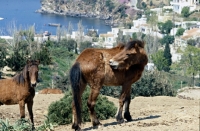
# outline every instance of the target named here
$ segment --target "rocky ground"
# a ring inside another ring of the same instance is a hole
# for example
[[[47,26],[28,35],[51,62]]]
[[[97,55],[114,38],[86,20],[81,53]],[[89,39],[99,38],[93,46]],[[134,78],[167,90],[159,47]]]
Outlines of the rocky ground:
[[[106,120],[100,122],[105,125],[97,129],[93,129],[90,122],[85,122],[87,123],[82,124],[82,129],[87,130],[100,131],[104,130],[115,131],[158,131],[199,131],[199,125],[200,119],[199,121],[200,111],[200,89],[190,89],[177,94],[180,96],[174,97],[161,96],[153,97],[137,97],[132,100],[130,107],[130,112],[134,120],[130,122],[126,122],[122,124],[118,124],[113,118]],[[63,97],[63,94],[37,94],[34,100],[34,117],[36,126],[41,125],[45,119],[44,115],[46,115],[49,104],[54,101],[58,100]],[[19,109],[18,105],[12,105],[8,106],[2,105],[4,106],[0,106],[0,118],[7,118],[11,121],[16,121],[19,117]],[[71,130],[71,124],[69,125],[64,125],[55,127],[55,131],[62,131]],[[117,107],[118,100],[114,98],[109,97],[109,100],[113,101]],[[26,112],[26,117],[28,117],[27,110]]]

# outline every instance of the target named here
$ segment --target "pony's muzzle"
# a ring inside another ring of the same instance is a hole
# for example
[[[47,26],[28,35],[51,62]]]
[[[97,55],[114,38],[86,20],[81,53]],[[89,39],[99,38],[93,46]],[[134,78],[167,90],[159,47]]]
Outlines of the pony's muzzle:
[[[117,69],[119,65],[120,64],[112,59],[110,59],[109,62],[110,66],[114,69]]]
[[[31,87],[36,87],[36,83],[31,83]]]

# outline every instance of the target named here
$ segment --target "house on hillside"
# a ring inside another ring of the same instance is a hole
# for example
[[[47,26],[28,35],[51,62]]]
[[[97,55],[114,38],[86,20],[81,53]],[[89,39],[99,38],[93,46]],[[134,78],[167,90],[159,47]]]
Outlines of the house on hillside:
[[[186,47],[187,45],[187,41],[191,39],[196,40],[200,38],[200,28],[192,28],[194,29],[186,30],[183,35],[179,37],[175,37],[174,44],[176,47]]]
[[[114,34],[110,33],[111,34],[100,34],[99,36],[99,40],[102,41],[103,41],[102,44],[103,47],[108,48],[112,48],[113,47],[113,43],[117,42],[116,41],[116,37],[115,39]]]
[[[195,40],[197,43],[196,42],[197,46],[200,46],[200,28],[192,28],[194,29],[186,30],[182,36],[178,37],[176,36],[174,41],[174,45],[170,45],[171,52],[172,56],[172,62],[175,62],[180,60],[181,59],[181,55],[183,54],[177,52],[177,48],[178,49],[184,50],[185,48],[186,46],[187,48],[187,42],[190,40]]]
[[[170,5],[173,6],[173,11],[179,14],[181,14],[182,9],[185,7],[189,7],[190,9],[190,11],[194,11],[197,7],[198,3],[199,5],[199,0],[172,0],[174,1],[170,1]]]

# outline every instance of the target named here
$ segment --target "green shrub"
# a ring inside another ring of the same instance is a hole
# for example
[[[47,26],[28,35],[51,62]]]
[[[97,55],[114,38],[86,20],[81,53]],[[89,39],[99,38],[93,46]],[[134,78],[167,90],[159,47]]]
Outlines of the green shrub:
[[[0,131],[32,131],[32,125],[30,121],[29,123],[29,121],[25,119],[21,119],[17,121],[13,124],[10,123],[8,119],[4,120],[0,119]]]
[[[159,72],[150,72],[144,71],[144,72],[141,78],[136,83],[132,84],[131,98],[133,98],[137,96],[147,96],[145,97],[154,96],[175,96],[175,91],[170,83],[164,78],[159,75]],[[117,98],[119,98],[121,91],[121,87],[119,86],[106,86],[101,89],[101,94],[114,97]]]
[[[2,120],[1,118],[0,121],[0,131],[33,131],[32,127],[32,123],[29,120],[25,119],[20,119],[14,123],[11,124],[8,119]],[[34,131],[53,131],[53,130],[56,125],[54,125],[51,123],[49,123],[49,121],[48,116],[46,122],[45,120],[43,124],[38,127],[36,127]]]
[[[64,97],[58,101],[52,103],[49,107],[48,112],[48,116],[50,123],[56,123],[60,125],[63,124],[68,124],[72,122],[72,109],[71,105],[72,101],[72,96],[71,92],[67,92]],[[114,117],[115,114],[117,109],[112,102],[108,101],[108,99],[107,98],[100,95],[97,100],[95,107],[95,110],[98,118],[101,120],[109,119],[110,117]],[[89,96],[89,89],[88,89],[83,93],[82,100],[82,121],[87,122],[85,121],[90,121],[89,113],[87,105],[87,101]]]
[[[143,75],[143,76],[139,81],[132,85],[132,96],[148,96],[146,97],[153,96],[175,96],[175,91],[172,87],[172,86],[166,79],[161,77],[157,72],[145,72]]]

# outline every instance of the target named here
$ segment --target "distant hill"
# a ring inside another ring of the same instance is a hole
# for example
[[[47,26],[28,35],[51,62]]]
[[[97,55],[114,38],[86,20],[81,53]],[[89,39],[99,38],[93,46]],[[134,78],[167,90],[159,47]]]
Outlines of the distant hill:
[[[105,20],[107,24],[117,24],[124,23],[124,20],[126,20],[126,22],[130,20],[133,20],[134,17],[136,17],[137,12],[133,7],[132,1],[130,0],[41,0],[41,9],[38,10],[38,12],[43,13],[52,13],[62,15],[67,15],[77,17],[90,17],[97,18]]]

